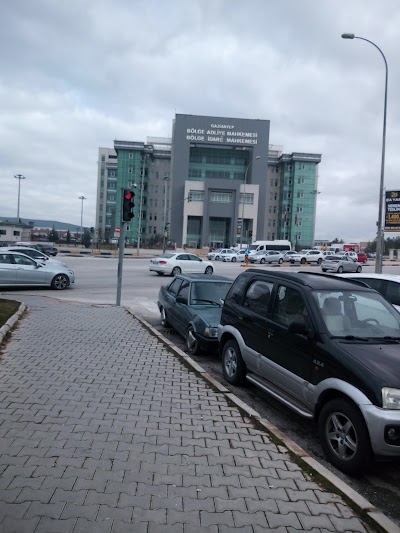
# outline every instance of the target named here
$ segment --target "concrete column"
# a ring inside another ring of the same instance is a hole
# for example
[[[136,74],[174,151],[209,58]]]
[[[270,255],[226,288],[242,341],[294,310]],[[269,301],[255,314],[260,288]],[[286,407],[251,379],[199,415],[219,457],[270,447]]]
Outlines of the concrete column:
[[[389,249],[389,260],[392,261],[394,260],[394,249]]]

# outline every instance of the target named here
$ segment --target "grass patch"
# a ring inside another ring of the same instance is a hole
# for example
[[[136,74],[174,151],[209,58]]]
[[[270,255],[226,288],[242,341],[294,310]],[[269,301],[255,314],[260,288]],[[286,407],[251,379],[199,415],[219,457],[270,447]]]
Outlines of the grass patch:
[[[20,302],[11,300],[4,299],[0,299],[0,327],[1,327],[6,323],[9,318],[14,315],[19,308],[21,304]]]

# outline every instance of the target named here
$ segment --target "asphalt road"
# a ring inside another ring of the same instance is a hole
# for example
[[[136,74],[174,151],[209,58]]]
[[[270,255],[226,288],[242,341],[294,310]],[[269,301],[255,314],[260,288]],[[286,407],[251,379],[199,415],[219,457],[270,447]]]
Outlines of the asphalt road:
[[[240,388],[229,385],[230,389],[253,408],[283,431],[309,454],[342,479],[400,526],[400,458],[390,462],[376,463],[370,472],[358,478],[351,478],[343,474],[326,461],[319,443],[315,427],[309,421],[305,421],[250,384],[246,387]],[[0,290],[0,296],[23,300],[23,294],[42,295],[62,300],[79,301],[106,304],[116,304],[118,258],[78,257],[65,256],[61,259],[75,270],[77,280],[74,288],[60,292],[43,289],[14,290]],[[125,258],[123,266],[123,278],[121,294],[121,305],[128,306],[136,313],[155,327],[182,349],[186,350],[183,339],[171,329],[162,328],[156,303],[159,287],[167,282],[172,278],[153,274],[148,271],[149,259],[139,258]],[[220,381],[224,382],[222,375],[220,362],[215,355],[204,355],[193,358],[197,361]],[[216,262],[214,272],[234,279],[244,269],[238,264],[222,263]],[[396,274],[400,274],[400,266],[384,266],[384,272]],[[320,268],[316,266],[308,266],[301,269],[316,271]],[[375,271],[373,266],[362,267],[364,272]],[[272,266],[260,266],[264,269],[283,268]],[[288,266],[292,271],[298,268]]]

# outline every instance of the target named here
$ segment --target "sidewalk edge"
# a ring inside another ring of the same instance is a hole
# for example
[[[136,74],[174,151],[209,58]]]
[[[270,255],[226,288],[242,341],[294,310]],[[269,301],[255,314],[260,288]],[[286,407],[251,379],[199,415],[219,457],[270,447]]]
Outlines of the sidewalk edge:
[[[130,308],[126,307],[127,311],[173,352],[189,367],[206,381],[215,390],[225,395],[230,402],[252,419],[276,440],[280,441],[303,468],[314,473],[344,499],[368,524],[385,533],[400,533],[400,528],[367,500],[359,494],[346,483],[332,473],[316,460],[308,455],[306,451],[299,446],[274,425],[263,417],[216,380],[188,355],[177,347],[146,321],[134,313]]]
[[[10,332],[18,320],[21,318],[27,307],[24,303],[21,303],[19,308],[15,314],[10,317],[7,321],[0,329],[0,345],[2,342]]]

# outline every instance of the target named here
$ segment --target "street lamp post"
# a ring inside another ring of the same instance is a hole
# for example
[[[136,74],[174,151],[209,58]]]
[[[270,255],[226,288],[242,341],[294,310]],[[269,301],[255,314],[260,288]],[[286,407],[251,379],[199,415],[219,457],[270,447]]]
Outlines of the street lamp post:
[[[383,127],[382,145],[381,164],[380,184],[379,193],[379,205],[377,227],[377,241],[376,252],[375,273],[382,273],[382,267],[384,247],[384,238],[383,215],[383,205],[384,183],[385,152],[386,136],[386,126],[387,104],[388,73],[388,67],[386,58],[381,49],[374,43],[368,39],[356,36],[352,33],[344,33],[341,38],[348,39],[357,39],[365,41],[372,45],[380,52],[385,64],[385,81],[384,104]]]
[[[243,199],[242,204],[242,221],[241,225],[240,242],[240,251],[242,248],[243,241],[244,227],[244,216],[245,198],[247,181],[247,177],[248,171],[254,160],[251,160],[246,167],[244,177]],[[262,156],[256,156],[255,160],[259,160]]]
[[[20,221],[20,188],[21,180],[26,179],[26,177],[20,174],[16,174],[18,175],[14,175],[14,178],[18,179],[18,194],[17,213],[17,223],[21,222]]]
[[[167,195],[168,187],[168,183],[169,177],[165,175],[164,180],[164,202],[163,223],[163,254],[165,253],[166,249],[166,243],[167,223],[167,201],[168,193]]]
[[[80,236],[81,244],[83,241],[83,201],[87,198],[82,195],[78,197],[81,201],[81,225]]]

